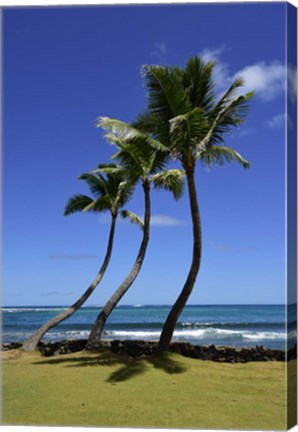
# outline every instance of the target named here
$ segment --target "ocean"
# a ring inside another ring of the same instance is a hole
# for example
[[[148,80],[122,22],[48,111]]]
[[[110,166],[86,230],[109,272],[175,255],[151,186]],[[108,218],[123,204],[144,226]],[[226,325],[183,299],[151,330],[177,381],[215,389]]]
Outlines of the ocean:
[[[181,315],[174,334],[173,341],[184,341],[200,345],[228,345],[237,347],[261,345],[270,348],[285,349],[286,345],[287,333],[285,325],[286,319],[286,310],[284,305],[247,305],[201,306],[187,305]],[[158,340],[165,319],[170,309],[170,306],[139,305],[128,306],[123,305],[116,308],[111,315],[107,323],[103,338],[108,339],[133,339]],[[2,342],[21,341],[25,340],[45,322],[66,308],[62,306],[28,306],[24,307],[2,307]],[[44,341],[80,338],[87,338],[91,328],[100,310],[98,307],[83,307],[68,319],[49,331],[44,337]],[[296,343],[296,305],[288,307],[288,343],[290,347]]]

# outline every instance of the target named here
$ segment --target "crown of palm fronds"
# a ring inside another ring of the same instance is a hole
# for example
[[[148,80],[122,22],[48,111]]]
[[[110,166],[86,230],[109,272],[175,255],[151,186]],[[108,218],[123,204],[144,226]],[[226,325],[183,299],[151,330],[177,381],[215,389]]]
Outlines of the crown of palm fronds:
[[[119,150],[112,158],[120,163],[112,167],[108,167],[108,171],[100,166],[107,173],[115,173],[123,171],[134,184],[140,179],[153,184],[156,189],[164,189],[172,192],[175,199],[179,199],[183,193],[184,187],[184,171],[176,169],[164,170],[170,160],[168,152],[162,151],[145,144],[141,145],[120,134],[121,137],[110,132],[108,135],[108,141],[118,146]]]
[[[168,132],[169,138],[166,142],[168,149],[172,155],[180,159],[185,166],[194,162],[200,156],[206,156],[206,152],[212,145],[224,142],[224,135],[234,127],[239,127],[245,120],[253,92],[238,96],[236,93],[243,84],[243,79],[236,79],[217,103],[216,101],[212,73],[214,62],[205,63],[197,56],[188,61],[185,69],[172,67],[154,66],[146,66],[143,70],[147,92],[149,110],[153,113],[152,122],[157,116],[161,122],[168,124]],[[225,160],[229,162],[234,160],[233,155],[239,161],[239,154],[231,150],[227,157],[227,146],[222,151],[222,156],[214,158],[214,160]],[[221,150],[218,146],[213,153],[218,156]],[[209,161],[213,160],[210,155]]]
[[[90,173],[85,173],[79,176],[79,179],[85,181],[89,188],[94,198],[84,195],[79,194],[75,195],[69,199],[65,207],[64,213],[66,216],[79,211],[86,212],[99,212],[110,211],[114,214],[128,202],[131,198],[133,193],[134,187],[133,183],[128,179],[124,172],[120,170],[116,171],[118,167],[114,164],[101,164],[99,169]]]

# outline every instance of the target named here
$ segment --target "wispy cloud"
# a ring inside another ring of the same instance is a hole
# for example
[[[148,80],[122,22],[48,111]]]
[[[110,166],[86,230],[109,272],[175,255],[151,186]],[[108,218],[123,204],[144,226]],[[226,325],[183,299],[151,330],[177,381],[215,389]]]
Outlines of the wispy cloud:
[[[177,226],[184,225],[185,221],[166,215],[151,215],[150,222],[151,226],[166,226],[164,227],[171,226]],[[108,223],[108,219],[103,214],[99,219],[100,223],[104,224]],[[119,219],[118,223],[121,224],[129,224],[130,222],[126,219]],[[138,215],[143,221],[144,219],[144,214],[140,214],[142,215]]]
[[[279,129],[283,127],[293,128],[294,124],[293,121],[289,115],[290,114],[285,113],[281,113],[274,116],[270,119],[265,122],[266,126],[272,129]]]
[[[228,64],[220,60],[221,53],[229,49],[224,45],[219,46],[221,47],[208,49],[208,48],[204,49],[200,54],[204,62],[215,61],[216,63],[213,70],[214,78],[215,82],[219,89],[223,89],[229,85],[232,79],[229,73],[229,68]]]
[[[164,215],[152,215],[151,218],[151,225],[154,226],[179,226],[184,224],[185,222],[181,220],[170,216]]]
[[[222,53],[227,50],[227,46],[223,44],[222,45],[216,48],[205,48],[200,54],[204,62],[214,61],[219,61],[219,58]]]
[[[44,296],[54,296],[59,295],[59,296],[62,294],[57,291],[50,291],[52,292],[48,292],[41,294]]]
[[[241,254],[250,253],[255,251],[255,248],[250,246],[244,247],[240,247],[225,243],[219,243],[210,241],[208,243],[211,248],[219,252],[226,253],[237,254]]]
[[[291,102],[295,103],[296,102],[297,92],[297,68],[293,66],[289,66],[288,69],[288,94],[291,101]]]
[[[150,221],[150,225],[152,226],[159,227],[167,227],[180,226],[185,224],[185,221],[171,216],[165,215],[151,215]],[[139,216],[143,221],[144,219],[144,215],[139,215]],[[123,223],[128,223],[128,221],[124,220]]]
[[[57,254],[53,255],[50,255],[48,258],[52,260],[82,260],[95,259],[99,257],[97,255],[87,254]]]
[[[286,113],[281,113],[274,116],[270,119],[265,122],[268,127],[273,129],[278,128],[285,126]]]
[[[167,52],[167,47],[165,43],[163,42],[157,42],[155,45],[154,49],[152,53],[152,55],[158,59],[158,60],[162,60],[165,56]]]
[[[255,129],[251,128],[243,128],[245,129],[241,129],[237,130],[237,134],[239,137],[243,137],[248,136],[254,133],[255,131]]]
[[[50,291],[48,292],[40,294],[43,296],[58,296],[62,297],[70,295],[73,295],[74,293],[73,291],[65,293],[65,292],[54,291]]]

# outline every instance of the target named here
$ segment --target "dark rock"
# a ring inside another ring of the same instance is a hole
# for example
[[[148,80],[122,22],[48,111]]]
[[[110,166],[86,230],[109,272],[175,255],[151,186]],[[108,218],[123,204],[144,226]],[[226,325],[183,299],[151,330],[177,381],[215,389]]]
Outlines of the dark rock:
[[[12,350],[13,349],[17,349],[21,347],[22,345],[22,343],[20,342],[12,342],[10,343],[3,343],[2,346],[2,351]]]
[[[238,348],[230,346],[214,346],[216,345],[204,346],[195,345],[185,342],[173,342],[170,346],[169,351],[188,357],[204,360],[233,363],[246,363],[252,361],[288,361],[297,358],[297,347],[296,345],[287,351],[275,349],[268,349],[262,346]],[[157,342],[140,340],[114,340],[110,341],[101,341],[101,349],[108,349],[118,355],[126,355],[133,358],[143,358],[152,355],[157,352],[158,345]],[[56,342],[40,342],[37,347],[43,356],[47,357],[55,355],[66,354],[82,351],[86,347],[87,340],[79,339],[67,340]],[[21,342],[2,343],[2,351],[19,348],[22,346]]]

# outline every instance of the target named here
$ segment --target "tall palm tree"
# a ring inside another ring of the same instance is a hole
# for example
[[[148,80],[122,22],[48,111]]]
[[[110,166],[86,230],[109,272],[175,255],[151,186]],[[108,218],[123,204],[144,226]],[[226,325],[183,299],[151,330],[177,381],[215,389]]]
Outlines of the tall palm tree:
[[[130,199],[132,195],[134,186],[132,182],[120,171],[112,175],[110,174],[103,175],[102,170],[98,170],[96,174],[92,173],[88,173],[82,174],[79,178],[87,183],[94,198],[85,195],[77,194],[70,198],[66,205],[64,213],[65,216],[78,212],[89,212],[100,213],[108,211],[111,217],[111,222],[107,250],[102,264],[98,273],[90,285],[80,298],[71,306],[44,324],[27,340],[23,344],[22,348],[27,351],[34,350],[41,339],[49,330],[74,314],[85,302],[88,299],[102,279],[110,261],[112,252],[116,221],[120,210]],[[129,217],[134,222],[137,217],[131,212],[126,212],[124,217]],[[115,165],[111,164],[102,166],[107,166],[114,167]]]
[[[224,145],[224,135],[244,122],[253,92],[238,96],[238,91],[244,83],[242,79],[236,79],[219,99],[215,95],[215,83],[212,77],[214,62],[204,63],[198,55],[188,60],[185,68],[157,66],[144,66],[143,71],[147,92],[148,104],[147,111],[138,118],[134,124],[128,124],[114,119],[104,118],[100,120],[101,126],[118,134],[121,139],[128,138],[137,145],[150,147],[163,151],[174,159],[180,162],[186,174],[193,231],[193,250],[191,263],[185,283],[181,292],[169,313],[163,327],[159,342],[159,351],[168,349],[177,321],[194,287],[200,267],[202,248],[202,242],[201,223],[195,181],[195,174],[197,162],[209,166],[235,161],[241,164],[244,168],[248,168],[249,164],[238,152]]]
[[[108,318],[114,309],[136,279],[141,269],[145,256],[150,234],[150,220],[151,212],[150,191],[152,183],[155,188],[162,188],[171,191],[175,199],[179,199],[183,191],[183,184],[184,172],[181,170],[173,169],[162,171],[166,163],[166,154],[155,151],[149,153],[136,146],[128,140],[124,141],[112,134],[108,134],[108,139],[112,142],[117,144],[120,150],[114,157],[119,160],[121,164],[121,168],[107,168],[111,174],[124,169],[130,177],[133,182],[140,180],[144,193],[145,209],[142,241],[135,261],[129,274],[110,298],[100,312],[92,329],[86,347],[88,349],[96,349],[100,346],[103,329]]]

